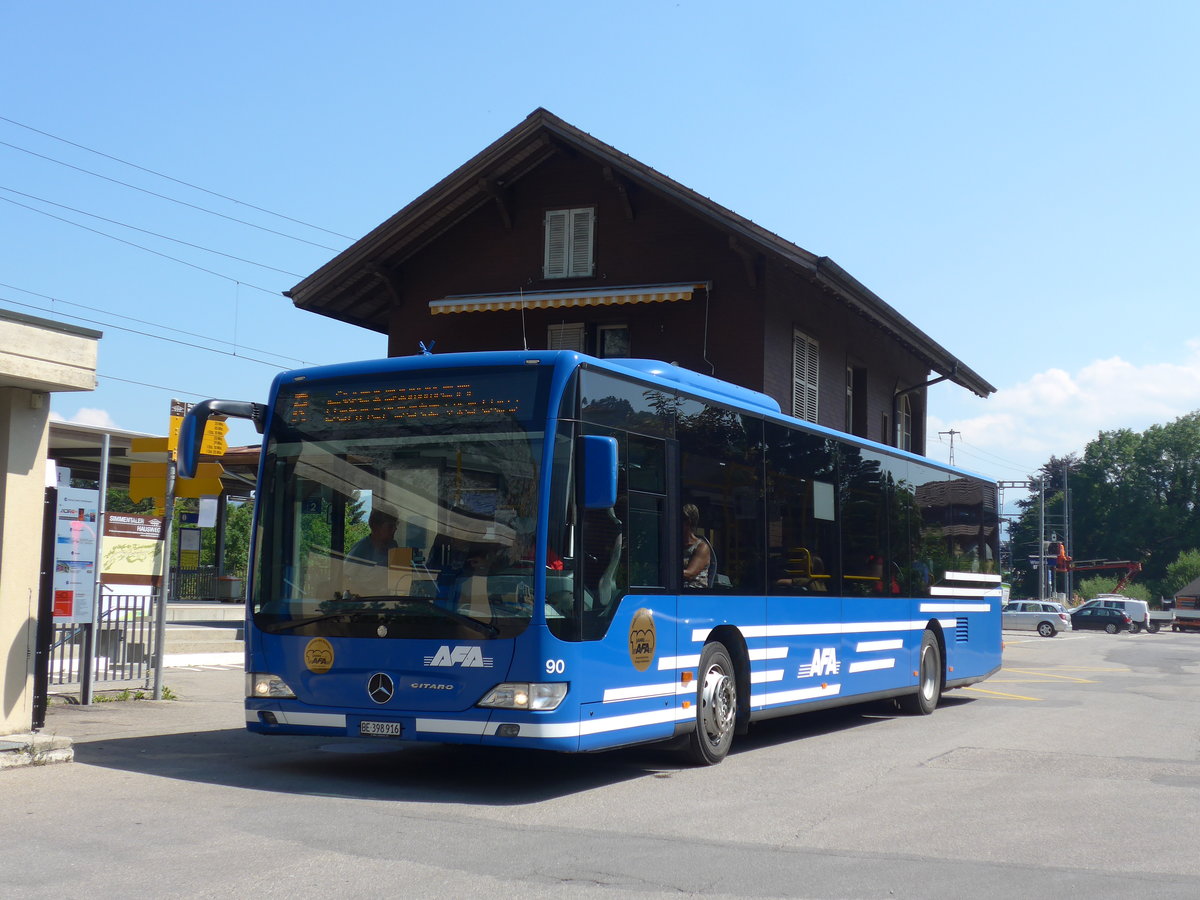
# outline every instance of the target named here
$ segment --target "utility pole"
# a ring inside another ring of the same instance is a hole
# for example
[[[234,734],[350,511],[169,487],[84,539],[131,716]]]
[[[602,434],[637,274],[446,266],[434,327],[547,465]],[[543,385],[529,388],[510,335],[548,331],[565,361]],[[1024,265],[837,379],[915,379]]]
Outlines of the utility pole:
[[[959,431],[952,429],[951,430],[938,432],[939,436],[944,435],[950,435],[949,465],[954,465],[954,444],[955,436],[962,434]]]

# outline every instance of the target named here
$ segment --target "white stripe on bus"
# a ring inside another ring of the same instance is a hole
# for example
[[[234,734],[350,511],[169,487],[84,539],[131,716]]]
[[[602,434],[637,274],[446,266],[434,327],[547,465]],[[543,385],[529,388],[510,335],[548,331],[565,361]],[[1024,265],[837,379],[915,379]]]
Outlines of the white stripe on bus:
[[[948,572],[944,573],[943,580],[956,580],[982,582],[1000,584],[1001,582],[1001,576],[996,574],[968,573],[969,572]]]
[[[414,730],[423,733],[438,733],[468,735],[484,735],[488,726],[487,720],[451,720],[424,718],[416,718],[414,724]]]
[[[658,671],[671,670],[676,670],[694,668],[698,667],[700,658],[697,653],[696,655],[665,657],[661,657],[658,662]]]
[[[992,609],[991,604],[967,603],[961,603],[957,604],[947,603],[922,603],[920,606],[920,612],[925,613],[948,613],[971,612],[986,612]]]
[[[345,728],[347,717],[343,714],[332,714],[297,712],[290,712],[275,710],[269,710],[274,716],[277,723],[281,725],[295,725],[312,727]],[[245,714],[247,722],[261,723],[258,709],[246,709]]]
[[[732,622],[745,639],[848,634],[899,631],[919,631],[924,629],[927,624],[925,620],[913,621],[840,623],[820,624],[796,624],[739,626]],[[693,628],[691,640],[695,643],[705,642],[715,626],[707,628]],[[949,619],[950,627],[954,627],[956,623]]]
[[[896,661],[894,658],[887,658],[853,662],[849,663],[848,673],[853,673],[894,668]]]
[[[605,689],[603,696],[603,702],[607,703],[674,695],[677,687],[675,682],[657,684]]]
[[[903,639],[893,639],[891,640],[867,641],[860,641],[856,646],[856,652],[862,653],[868,652],[901,649],[903,646]]]
[[[750,680],[751,684],[755,684],[782,681],[784,676],[784,670],[768,670],[760,672],[752,672]]]
[[[787,703],[839,695],[841,690],[841,684],[827,684],[827,685],[795,690],[766,693],[756,695],[751,693],[751,705],[769,705]]]

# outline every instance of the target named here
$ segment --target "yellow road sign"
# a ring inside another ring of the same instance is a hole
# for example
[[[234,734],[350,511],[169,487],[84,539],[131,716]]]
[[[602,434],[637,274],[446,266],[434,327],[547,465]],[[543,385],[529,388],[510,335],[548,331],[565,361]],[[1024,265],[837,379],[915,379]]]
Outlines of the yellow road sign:
[[[165,497],[167,468],[167,462],[133,462],[130,468],[129,494],[132,501],[138,501],[147,498],[153,498],[161,500]]]
[[[227,452],[228,447],[225,436],[230,428],[225,421],[210,419],[206,424],[201,450],[203,455],[220,456]]]
[[[190,479],[186,478],[177,478],[175,484],[175,496],[183,498],[198,498],[204,496],[218,496],[222,493],[221,476],[225,470],[219,463],[203,462],[198,464],[196,477]]]
[[[146,437],[148,438],[133,438],[131,442],[131,452],[136,453],[164,453],[169,451],[168,438]]]

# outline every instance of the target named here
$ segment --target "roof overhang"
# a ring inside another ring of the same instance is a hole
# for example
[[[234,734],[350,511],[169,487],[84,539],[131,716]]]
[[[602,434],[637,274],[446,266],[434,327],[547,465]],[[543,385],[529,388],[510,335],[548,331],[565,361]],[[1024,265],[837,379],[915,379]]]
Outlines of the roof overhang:
[[[516,181],[558,152],[584,155],[605,169],[606,175],[653,191],[721,228],[729,235],[730,247],[740,254],[760,253],[810,277],[860,316],[885,331],[938,374],[982,397],[994,392],[995,388],[827,257],[820,257],[773,233],[539,108],[523,121],[332,260],[285,293],[297,307],[386,334],[389,310],[396,297],[391,279],[404,262],[483,204],[493,203],[506,215],[506,193]],[[430,312],[450,312],[448,304]]]

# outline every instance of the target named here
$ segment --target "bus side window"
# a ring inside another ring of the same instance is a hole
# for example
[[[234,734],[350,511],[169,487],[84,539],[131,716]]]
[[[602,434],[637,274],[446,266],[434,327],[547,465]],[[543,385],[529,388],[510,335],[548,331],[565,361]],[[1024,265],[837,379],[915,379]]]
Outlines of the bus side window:
[[[765,554],[762,509],[762,420],[685,398],[680,402],[677,433],[681,452],[681,509],[692,505],[695,509],[691,540],[685,535],[686,546],[680,548],[684,570],[689,572],[686,590],[699,589],[760,593],[763,586]],[[716,571],[709,576],[691,573],[686,560],[695,553],[696,538],[707,543],[716,561]]]
[[[765,443],[766,465],[766,497],[768,560],[768,593],[776,594],[840,593],[839,564],[839,540],[836,516],[836,488],[835,455],[826,437],[766,422]]]

